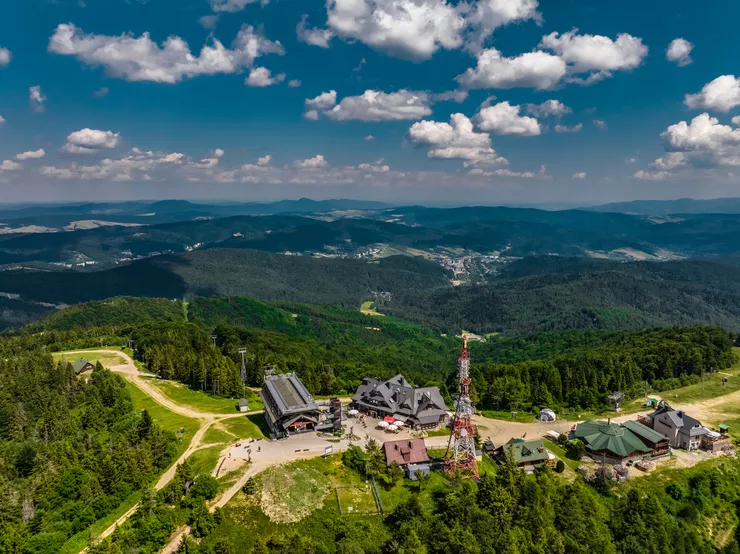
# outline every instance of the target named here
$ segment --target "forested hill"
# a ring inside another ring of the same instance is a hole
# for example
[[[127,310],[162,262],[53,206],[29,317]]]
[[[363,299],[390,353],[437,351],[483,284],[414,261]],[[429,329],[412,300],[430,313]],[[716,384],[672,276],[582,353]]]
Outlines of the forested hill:
[[[89,385],[77,378],[71,365],[53,364],[51,355],[44,355],[38,350],[0,358],[0,494],[2,498],[0,524],[0,553],[50,554],[58,552],[69,538],[88,529],[91,524],[108,515],[152,483],[177,455],[177,440],[173,432],[160,430],[146,412],[135,412],[123,379],[98,366],[93,373]]]
[[[630,328],[694,324],[717,325],[729,330],[740,330],[740,269],[716,263],[693,261],[654,263],[619,263],[604,261],[549,257],[542,259],[529,259],[512,265],[501,278],[488,284],[405,293],[379,305],[382,312],[448,329],[464,329],[482,333],[499,332],[520,333],[569,329]]]
[[[172,298],[221,295],[246,296],[271,300],[290,300],[315,303],[357,305],[377,292],[397,293],[406,289],[421,290],[444,286],[449,283],[450,274],[439,265],[419,258],[395,256],[372,262],[357,260],[291,256],[251,250],[229,249],[214,249],[183,254],[150,258],[117,268],[93,273],[13,271],[0,272],[0,291],[20,294],[23,299],[52,302],[76,303],[123,295]]]

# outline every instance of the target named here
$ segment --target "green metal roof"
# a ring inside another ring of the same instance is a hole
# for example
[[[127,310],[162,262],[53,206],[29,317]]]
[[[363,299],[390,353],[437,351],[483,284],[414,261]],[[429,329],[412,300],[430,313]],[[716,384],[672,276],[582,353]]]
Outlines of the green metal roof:
[[[72,365],[73,368],[76,373],[80,373],[84,367],[88,365],[90,362],[82,358],[79,358],[79,359],[73,362]]]
[[[625,457],[637,452],[647,452],[651,451],[632,431],[620,424],[602,421],[589,420],[579,424],[576,429],[575,436],[585,442],[588,450],[593,451],[608,451],[620,457]]]
[[[720,424],[719,423],[718,428],[724,430],[728,430],[729,428],[730,427],[726,424]]]
[[[668,439],[664,435],[654,430],[635,420],[629,420],[622,425],[635,434],[653,443],[657,443]]]
[[[548,450],[546,449],[542,440],[526,441],[519,439],[512,439],[503,446],[506,452],[511,451],[517,464],[524,464],[539,463],[548,460]]]

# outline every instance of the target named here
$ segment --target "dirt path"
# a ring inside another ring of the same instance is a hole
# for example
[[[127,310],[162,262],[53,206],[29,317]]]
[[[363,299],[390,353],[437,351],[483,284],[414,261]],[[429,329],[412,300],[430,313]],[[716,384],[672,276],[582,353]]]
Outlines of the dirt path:
[[[330,443],[315,434],[303,434],[279,441],[260,440],[237,447],[229,447],[223,452],[226,456],[251,460],[249,465],[238,480],[211,505],[211,511],[224,506],[240,491],[248,479],[272,466],[302,459],[308,459],[323,455],[325,447],[331,444],[335,453],[346,450],[352,442],[344,439],[336,443]],[[199,449],[211,446],[202,444],[203,437],[211,426],[226,419],[244,417],[244,412],[230,415],[203,412],[176,403],[141,375],[130,356],[121,351],[101,349],[93,351],[66,352],[70,354],[85,352],[113,354],[124,359],[125,363],[109,368],[120,374],[159,404],[175,413],[196,419],[200,422],[200,427],[192,438],[188,447],[160,478],[155,485],[156,490],[163,488],[174,476],[177,466]],[[540,422],[522,422],[491,419],[477,414],[473,419],[480,428],[482,437],[489,438],[498,445],[514,437],[540,437],[549,431],[568,432],[576,421]],[[730,394],[685,405],[675,404],[675,408],[689,412],[698,419],[712,421],[720,414],[715,407],[734,401],[740,401],[740,390]],[[400,435],[391,437],[371,425],[364,429],[355,424],[355,434],[381,441],[403,439],[411,436],[408,431],[403,431]],[[164,554],[175,552],[183,536],[190,533],[188,527],[177,529],[169,542],[160,552]],[[100,539],[111,535],[116,527],[125,522],[138,509],[138,503],[100,534]],[[449,436],[425,438],[427,446],[433,448],[446,447]],[[610,418],[617,423],[638,417],[637,412]]]
[[[202,443],[204,435],[212,425],[224,420],[248,415],[243,413],[229,414],[222,414],[202,412],[187,406],[180,405],[165,396],[159,389],[143,378],[131,357],[124,352],[118,350],[98,349],[100,350],[68,351],[63,354],[76,354],[85,353],[114,355],[123,359],[125,363],[113,366],[108,369],[121,375],[128,381],[141,390],[156,402],[171,411],[178,414],[198,420],[200,425],[198,429],[191,439],[187,448],[179,457],[161,476],[154,486],[155,490],[161,490],[174,476],[178,465],[182,463],[195,452],[214,445]],[[106,538],[114,532],[116,528],[121,525],[132,516],[138,508],[138,503],[98,535],[100,539]],[[181,530],[180,537],[186,531]]]

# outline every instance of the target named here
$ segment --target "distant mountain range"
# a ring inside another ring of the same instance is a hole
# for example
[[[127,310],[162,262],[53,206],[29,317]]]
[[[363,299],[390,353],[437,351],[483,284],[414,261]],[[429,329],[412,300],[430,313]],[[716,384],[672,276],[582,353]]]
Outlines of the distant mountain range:
[[[80,269],[105,268],[152,256],[215,248],[232,248],[341,257],[378,257],[400,253],[433,257],[461,258],[467,255],[490,255],[512,258],[549,254],[606,258],[622,260],[661,260],[691,257],[726,256],[740,252],[737,237],[740,232],[740,214],[686,214],[678,216],[650,216],[581,210],[552,211],[498,207],[467,207],[447,209],[412,206],[404,207],[263,215],[244,215],[225,217],[202,217],[166,223],[133,226],[107,225],[72,232],[0,233],[0,266],[10,268],[35,266],[39,269],[55,269],[54,263]],[[178,203],[166,202],[163,207],[176,211]],[[343,201],[331,201],[333,206],[346,205]],[[304,207],[317,204],[308,200]]]
[[[584,208],[593,211],[648,215],[687,214],[740,214],[740,198],[695,199],[686,198],[674,200],[639,200],[626,202],[612,203],[592,207]]]
[[[318,201],[305,198],[295,200],[283,200],[270,203],[244,203],[212,204],[198,203],[182,200],[168,200],[152,202],[123,202],[53,205],[37,205],[20,207],[8,206],[0,206],[0,234],[5,229],[21,229],[29,227],[38,227],[50,230],[72,230],[75,222],[83,222],[89,226],[98,226],[100,222],[146,225],[209,218],[225,217],[243,215],[272,215],[282,213],[301,213],[324,212],[338,210],[373,210],[390,207],[386,203],[343,199]],[[26,231],[36,231],[44,229],[26,229]],[[87,228],[78,224],[77,228]]]

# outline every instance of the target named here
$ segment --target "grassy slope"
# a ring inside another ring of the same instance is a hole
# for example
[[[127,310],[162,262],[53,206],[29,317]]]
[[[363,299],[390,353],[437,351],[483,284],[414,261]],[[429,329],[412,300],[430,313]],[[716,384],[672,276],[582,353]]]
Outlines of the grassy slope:
[[[236,405],[237,399],[232,399],[216,396],[209,393],[191,389],[185,385],[172,381],[152,380],[152,384],[158,388],[168,397],[179,404],[205,413],[228,414],[232,414],[236,412]],[[250,411],[258,410],[262,410],[262,404],[257,394],[253,391],[247,389],[247,399],[249,403]]]

